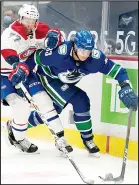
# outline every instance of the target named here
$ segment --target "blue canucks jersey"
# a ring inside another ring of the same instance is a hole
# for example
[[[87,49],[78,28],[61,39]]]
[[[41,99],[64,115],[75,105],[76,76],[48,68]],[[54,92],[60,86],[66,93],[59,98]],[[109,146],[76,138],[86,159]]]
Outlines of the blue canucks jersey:
[[[115,79],[120,83],[126,80],[128,80],[128,76],[126,70],[120,65],[115,63],[111,60],[106,57],[100,50],[94,48],[92,51],[90,56],[84,61],[83,62],[79,61],[75,61],[72,56],[73,44],[73,43],[69,41],[70,42],[65,42],[54,50],[53,51],[49,50],[44,50],[42,49],[35,52],[34,56],[29,57],[26,63],[29,67],[31,71],[37,63],[38,67],[38,71],[37,72],[41,75],[45,75],[51,77],[49,78],[59,79],[64,83],[76,83],[80,81],[82,77],[86,75],[99,72],[109,76]]]

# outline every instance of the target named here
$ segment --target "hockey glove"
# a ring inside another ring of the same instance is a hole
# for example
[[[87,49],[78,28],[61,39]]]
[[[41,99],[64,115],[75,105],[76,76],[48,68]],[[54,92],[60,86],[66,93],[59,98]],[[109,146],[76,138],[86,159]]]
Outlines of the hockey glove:
[[[18,63],[15,69],[13,69],[13,71],[9,74],[8,78],[12,83],[13,86],[15,86],[21,82],[24,82],[29,74],[29,70],[28,66],[24,63]]]
[[[119,98],[129,110],[130,106],[133,110],[134,111],[138,110],[137,109],[138,103],[138,98],[136,94],[135,94],[133,90],[130,86],[129,84],[127,85],[120,88],[122,89],[118,92],[119,94]]]
[[[52,50],[54,49],[61,44],[62,40],[62,35],[60,31],[58,29],[54,28],[50,30],[49,30],[47,34],[46,35],[45,42],[44,40],[45,48],[49,47],[48,48]]]

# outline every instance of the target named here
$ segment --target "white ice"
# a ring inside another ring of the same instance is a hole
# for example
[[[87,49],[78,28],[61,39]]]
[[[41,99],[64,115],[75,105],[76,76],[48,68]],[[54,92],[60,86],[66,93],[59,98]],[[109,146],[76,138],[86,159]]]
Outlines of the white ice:
[[[2,135],[1,140],[1,183],[4,184],[84,184],[80,177],[68,159],[61,156],[59,154],[53,143],[48,142],[44,142],[36,140],[30,140],[39,146],[40,154],[27,155],[18,151],[14,148],[8,147]],[[79,149],[74,147],[74,151],[71,155],[73,159],[82,172],[87,178],[94,179],[96,184],[103,184],[98,177],[100,175],[105,177],[105,174],[110,172],[116,177],[120,175],[121,168],[122,162],[122,158],[119,158],[108,155],[101,154],[100,158],[95,158],[88,156],[87,151]],[[129,160],[127,162],[125,177],[123,184],[138,184],[138,162]]]

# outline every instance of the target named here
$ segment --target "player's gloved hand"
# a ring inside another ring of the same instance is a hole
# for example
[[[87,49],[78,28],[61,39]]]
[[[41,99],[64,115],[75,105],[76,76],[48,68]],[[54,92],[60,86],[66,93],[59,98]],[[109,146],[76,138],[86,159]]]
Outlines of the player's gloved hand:
[[[15,68],[16,69],[12,69],[14,70],[9,74],[8,78],[12,83],[13,86],[15,86],[21,82],[24,82],[29,74],[29,68],[28,67],[25,63],[21,62],[23,63],[18,63]]]
[[[55,28],[51,29],[50,29],[46,35],[46,37],[44,42],[46,49],[47,47],[51,49],[51,50],[54,49],[61,44],[63,38],[61,33],[58,29]]]
[[[133,110],[134,111],[136,111],[138,106],[138,98],[136,94],[135,94],[133,90],[130,86],[129,83],[128,85],[121,87],[121,90],[117,93],[119,94],[119,98],[129,110],[130,106]]]

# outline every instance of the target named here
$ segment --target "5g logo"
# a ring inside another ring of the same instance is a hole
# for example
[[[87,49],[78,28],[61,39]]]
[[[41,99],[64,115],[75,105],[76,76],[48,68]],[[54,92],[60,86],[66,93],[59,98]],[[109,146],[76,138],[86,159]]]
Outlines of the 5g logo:
[[[129,41],[130,37],[136,36],[135,35],[135,31],[130,31],[128,32],[124,43],[123,39],[120,38],[120,36],[124,36],[125,32],[124,34],[124,31],[117,31],[117,33],[115,45],[119,45],[119,48],[115,48],[115,53],[120,55],[120,54],[124,53],[123,52],[125,48],[126,53],[128,53],[130,55],[134,55],[136,47],[136,42],[131,41],[133,42],[131,42],[132,50],[131,52],[129,49]],[[95,31],[89,31],[93,34],[91,35],[94,35],[95,44],[95,48],[97,48],[98,37],[98,33]],[[104,53],[105,53],[108,47],[107,41],[104,42],[105,49]],[[108,31],[105,31],[105,35],[108,35]]]
[[[117,54],[121,54],[123,51],[125,47],[126,54],[127,52],[129,55],[133,55],[135,53],[135,49],[136,43],[135,42],[131,42],[132,50],[131,52],[128,47],[128,43],[129,37],[133,36],[131,35],[135,36],[135,32],[134,31],[130,31],[127,33],[127,37],[125,39],[125,45],[123,41],[123,40],[119,38],[119,37],[124,35],[124,31],[117,31],[116,45],[118,42],[120,45],[120,49],[117,49],[116,47],[115,51]]]

